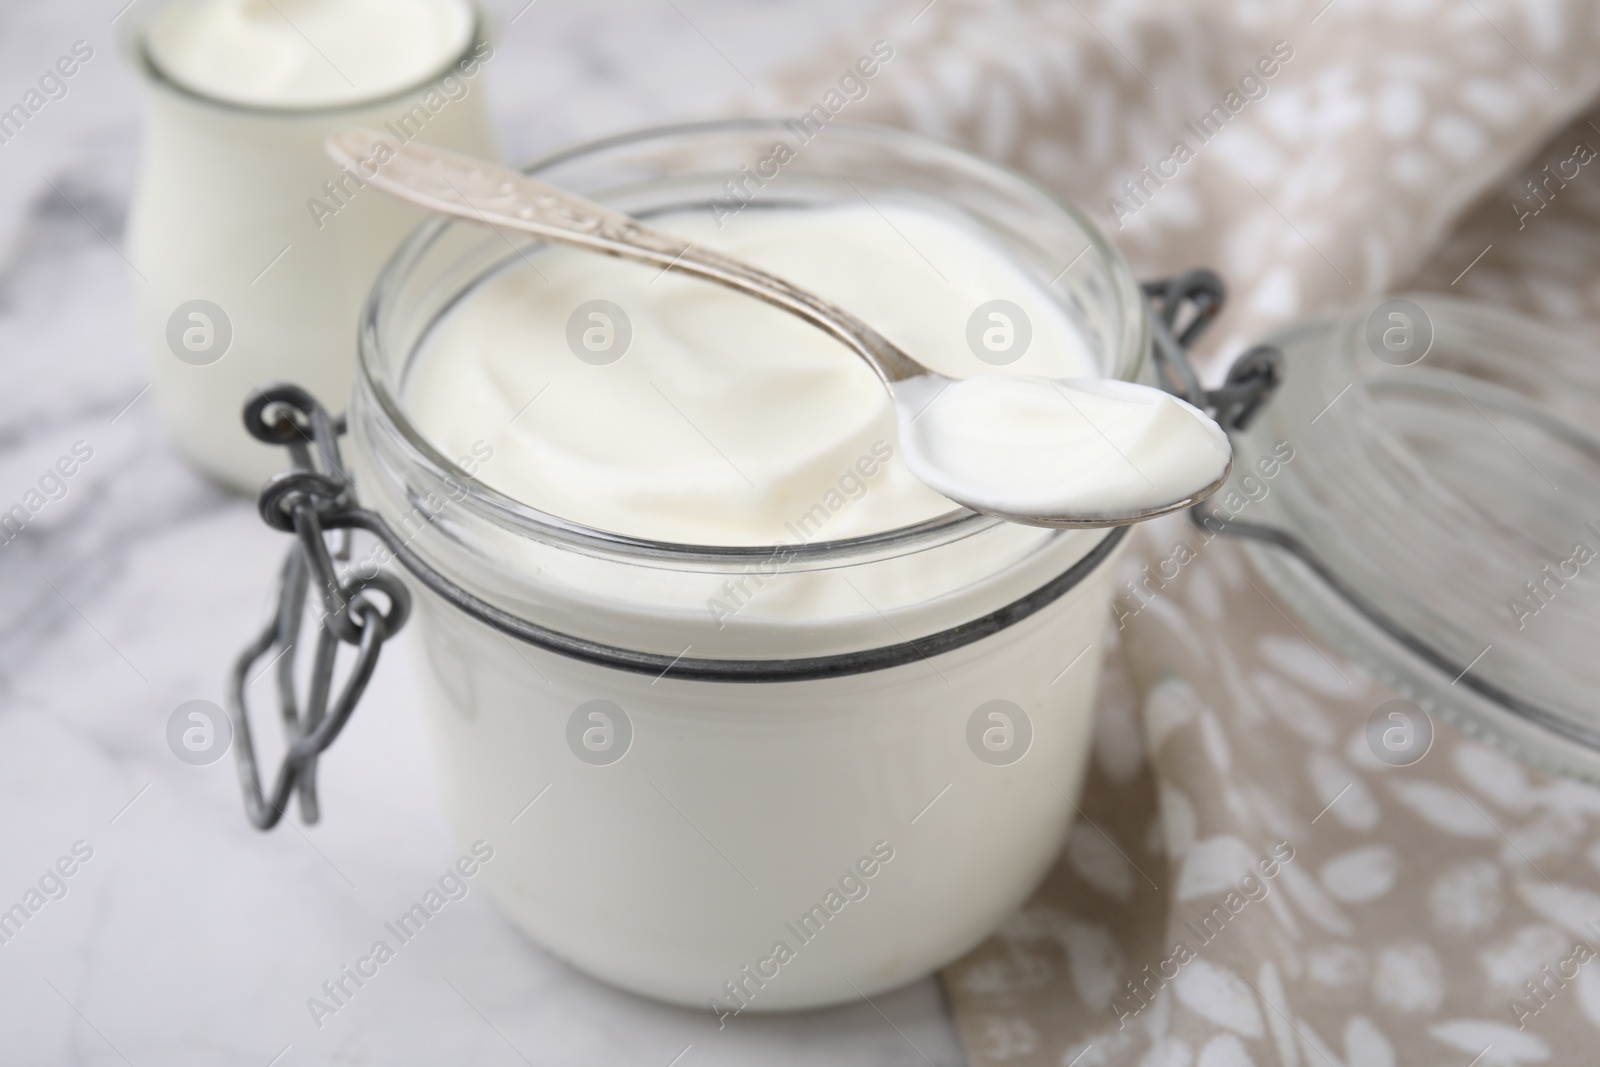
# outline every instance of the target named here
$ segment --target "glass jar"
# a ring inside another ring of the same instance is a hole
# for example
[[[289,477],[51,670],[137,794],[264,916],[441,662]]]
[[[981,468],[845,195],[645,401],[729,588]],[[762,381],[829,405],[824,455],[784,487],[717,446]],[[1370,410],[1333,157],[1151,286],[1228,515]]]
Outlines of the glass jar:
[[[425,333],[465,291],[538,243],[439,219],[412,235],[383,271],[365,313],[350,426],[353,473],[362,498],[437,575],[537,632],[515,641],[426,588],[417,590],[415,647],[449,816],[462,841],[487,841],[495,854],[482,873],[501,908],[536,940],[589,973],[639,993],[725,1012],[808,1007],[857,998],[922,977],[974,946],[1028,897],[1059,851],[1073,814],[1088,751],[1111,571],[1124,531],[1031,529],[958,510],[914,526],[847,540],[733,548],[655,542],[584,527],[495,493],[416,432],[405,412],[406,379]],[[783,124],[744,120],[647,131],[562,152],[528,168],[542,179],[636,216],[707,207],[730,178],[771,159],[779,141],[795,149],[763,201],[794,208],[880,198],[917,202],[980,228],[1076,322],[1105,376],[1130,379],[1145,371],[1151,331],[1142,294],[1126,263],[1084,216],[1015,175],[929,139],[843,124],[799,147]],[[706,609],[732,587],[760,589],[731,614]],[[357,563],[375,570],[388,552]]]
[[[365,188],[360,175],[342,169],[324,153],[323,140],[333,130],[355,126],[388,129],[403,140],[416,139],[486,157],[495,151],[481,92],[480,69],[493,56],[480,19],[467,50],[404,91],[346,106],[272,108],[250,106],[204,96],[168,78],[152,60],[144,41],[164,5],[138,10],[125,38],[125,51],[141,82],[144,120],[141,164],[127,230],[143,347],[154,399],[178,446],[203,473],[236,490],[253,493],[281,464],[281,454],[248,436],[239,424],[239,408],[252,393],[275,382],[295,381],[336,411],[347,402],[354,374],[354,341],[362,304],[382,264],[422,213]]]
[[[1415,294],[1383,300],[1292,326],[1271,340],[1286,357],[1282,386],[1247,433],[1236,439],[1236,471],[1247,471],[1287,444],[1294,454],[1245,522],[1218,527],[1249,536],[1251,556],[1280,595],[1329,640],[1419,707],[1549,770],[1600,781],[1600,543],[1600,372],[1591,343],[1501,309],[1450,296]]]

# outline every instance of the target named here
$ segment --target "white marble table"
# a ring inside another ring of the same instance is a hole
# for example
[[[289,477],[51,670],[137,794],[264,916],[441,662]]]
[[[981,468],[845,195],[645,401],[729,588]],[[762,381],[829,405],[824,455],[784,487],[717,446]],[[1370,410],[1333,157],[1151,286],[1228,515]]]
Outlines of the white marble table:
[[[205,484],[182,463],[158,426],[132,339],[133,305],[120,241],[139,139],[138,103],[111,24],[125,0],[62,0],[0,7],[0,99],[19,95],[46,64],[80,38],[96,51],[63,100],[54,101],[0,151],[0,507],[13,505],[75,441],[87,442],[94,455],[18,537],[0,548],[0,910],[17,903],[77,841],[93,855],[0,951],[0,1063],[161,1065],[428,1064],[958,1064],[962,1057],[932,981],[844,1009],[777,1018],[740,1017],[719,1032],[710,1013],[676,1010],[614,991],[576,973],[515,932],[478,890],[452,907],[319,1030],[305,1006],[322,981],[367,948],[383,921],[429,886],[458,853],[442,819],[403,640],[387,654],[369,697],[323,766],[324,825],[258,834],[245,823],[231,759],[200,768],[178,762],[163,739],[168,713],[188,698],[221,699],[225,665],[262,618],[269,581],[285,542],[258,522],[250,503]],[[713,111],[777,61],[799,55],[868,7],[850,0],[596,0],[505,0],[498,59],[486,73],[504,148],[513,158],[631,126]]]

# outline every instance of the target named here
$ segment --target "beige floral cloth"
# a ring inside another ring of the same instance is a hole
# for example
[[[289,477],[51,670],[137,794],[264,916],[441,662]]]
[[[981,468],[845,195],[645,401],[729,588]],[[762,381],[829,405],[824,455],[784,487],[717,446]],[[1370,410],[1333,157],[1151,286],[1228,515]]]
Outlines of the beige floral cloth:
[[[956,1018],[973,1064],[1174,1067],[1581,1064],[1600,1058],[1600,790],[1537,774],[1440,723],[1429,755],[1407,769],[1375,759],[1363,733],[1370,714],[1395,695],[1327,646],[1287,606],[1273,604],[1242,549],[1222,538],[1206,544],[1181,521],[1141,529],[1130,570],[1190,543],[1195,559],[1114,637],[1084,811],[1044,887],[998,934],[944,974]],[[876,40],[894,50],[863,99],[846,102],[847,118],[895,124],[954,140],[1024,171],[1087,208],[1147,278],[1204,263],[1231,284],[1231,303],[1206,352],[1210,374],[1277,324],[1401,288],[1449,291],[1507,304],[1576,330],[1600,323],[1600,112],[1600,11],[1586,3],[1485,0],[1313,0],[1309,3],[913,0],[893,7],[788,73],[758,104],[763,111],[804,111]]]

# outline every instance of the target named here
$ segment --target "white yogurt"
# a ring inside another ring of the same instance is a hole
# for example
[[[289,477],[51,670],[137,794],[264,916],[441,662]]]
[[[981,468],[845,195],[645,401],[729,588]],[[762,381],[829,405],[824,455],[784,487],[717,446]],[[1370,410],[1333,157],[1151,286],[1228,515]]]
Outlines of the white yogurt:
[[[498,904],[540,943],[594,975],[641,993],[730,1014],[845,1002],[922,977],[971,948],[1026,899],[1061,848],[1084,776],[1112,572],[1104,560],[1062,596],[974,643],[921,655],[922,641],[1012,608],[1103,548],[1103,531],[1057,531],[997,523],[872,551],[831,553],[813,564],[784,553],[705,558],[572,543],[446,503],[431,522],[417,503],[451,491],[428,475],[410,482],[408,451],[364,388],[353,411],[353,450],[362,497],[443,573],[505,610],[581,639],[669,658],[788,660],[918,645],[893,665],[767,684],[687,679],[676,669],[641,674],[513,643],[420,588],[414,639],[446,805],[459,836],[492,842],[497,858],[483,874]],[[516,257],[495,237],[481,245],[505,265],[454,300],[467,270],[422,271],[393,312],[409,322],[418,300],[454,301],[421,341],[378,342],[380,363],[403,367],[406,418],[447,457],[471,457],[458,481],[485,484],[556,517],[635,537],[717,546],[797,546],[900,528],[953,510],[906,466],[890,397],[854,354],[788,314],[706,282],[587,253],[548,246]],[[1083,377],[1101,366],[1077,322],[997,245],[963,222],[886,198],[874,207],[748,210],[720,231],[705,214],[651,217],[662,228],[747,259],[841,304],[941,373]],[[998,367],[967,342],[975,311],[998,299],[1024,310],[1033,341],[1015,362]]]
[[[352,380],[358,313],[379,267],[422,213],[365,188],[359,175],[339,169],[323,152],[322,141],[333,129],[360,124],[485,157],[495,154],[482,97],[480,72],[493,53],[486,41],[473,45],[474,9],[464,0],[273,0],[179,0],[152,10],[133,47],[145,87],[142,166],[129,224],[129,245],[152,395],[178,445],[201,470],[233,488],[252,493],[284,463],[281,451],[256,442],[241,429],[240,409],[253,390],[283,381],[302,385],[335,412],[345,408]]]
[[[193,91],[215,99],[259,107],[302,108],[344,105],[391,95],[437,75],[465,51],[474,31],[474,13],[467,0],[176,0],[165,7],[148,32],[147,47],[152,60],[165,74]]]
[[[487,484],[543,511],[608,531],[680,543],[732,546],[844,538],[900,527],[948,512],[953,505],[917,478],[902,457],[893,402],[869,367],[822,331],[761,302],[695,278],[572,249],[552,248],[511,266],[473,291],[430,334],[408,384],[408,408],[415,422],[447,455],[468,455],[474,442],[487,441],[496,454],[480,475]],[[1065,313],[994,246],[964,226],[925,211],[888,204],[809,210],[750,210],[720,230],[699,212],[651,219],[660,228],[749,261],[841,305],[933,369],[953,377],[1015,375],[1080,378],[1096,369],[1083,337]],[[976,308],[997,298],[1013,302],[1028,316],[1033,340],[1021,358],[1001,368],[983,361],[967,344],[968,320]],[[582,309],[597,299],[611,301],[626,318],[632,337],[620,358],[598,365],[577,355],[567,338],[574,313],[584,329],[619,331],[622,324],[587,319]],[[818,504],[842,493],[849,505],[827,509],[826,528],[806,520]]]
[[[1088,581],[1028,620],[975,645],[900,667],[795,683],[733,685],[627,673],[516,645],[421,591],[411,648],[417,658],[444,803],[458,838],[490,841],[497,854],[483,872],[493,898],[535,941],[591,974],[635,992],[717,1012],[785,1010],[852,1001],[919,979],[970,950],[1025,903],[1058,855],[1072,824],[1089,754],[1112,569],[1103,565]],[[766,635],[773,654],[791,653],[826,612],[814,609]],[[874,616],[869,648],[923,633],[895,611],[888,620]],[[877,846],[895,854],[873,877],[842,886],[842,877]],[[870,588],[872,574],[844,564],[831,579],[840,589]],[[1060,558],[1028,564],[1020,576],[1037,587],[1064,567]],[[581,757],[573,743],[573,720],[604,731]],[[637,567],[634,582],[648,587],[656,573]]]
[[[1225,475],[1232,449],[1223,430],[1201,411],[1164,391],[1127,382],[1088,378],[1073,380],[985,375],[947,385],[921,378],[897,384],[894,398],[901,411],[902,440],[909,468],[925,483],[970,506],[1003,514],[1047,518],[1089,518],[1138,514],[1187,500]]]

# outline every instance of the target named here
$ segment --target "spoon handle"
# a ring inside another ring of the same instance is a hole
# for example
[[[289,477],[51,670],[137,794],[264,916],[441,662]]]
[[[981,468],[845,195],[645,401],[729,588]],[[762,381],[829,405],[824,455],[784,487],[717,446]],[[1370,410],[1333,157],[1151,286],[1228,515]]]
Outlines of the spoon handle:
[[[367,129],[347,129],[330,134],[325,145],[330,155],[365,182],[393,196],[431,211],[496,228],[520,231],[555,241],[694,275],[759,298],[796,315],[834,336],[864,359],[887,385],[932,373],[863,322],[832,303],[745,262],[693,244],[643,224],[634,219],[505,166],[412,141],[407,143]]]

